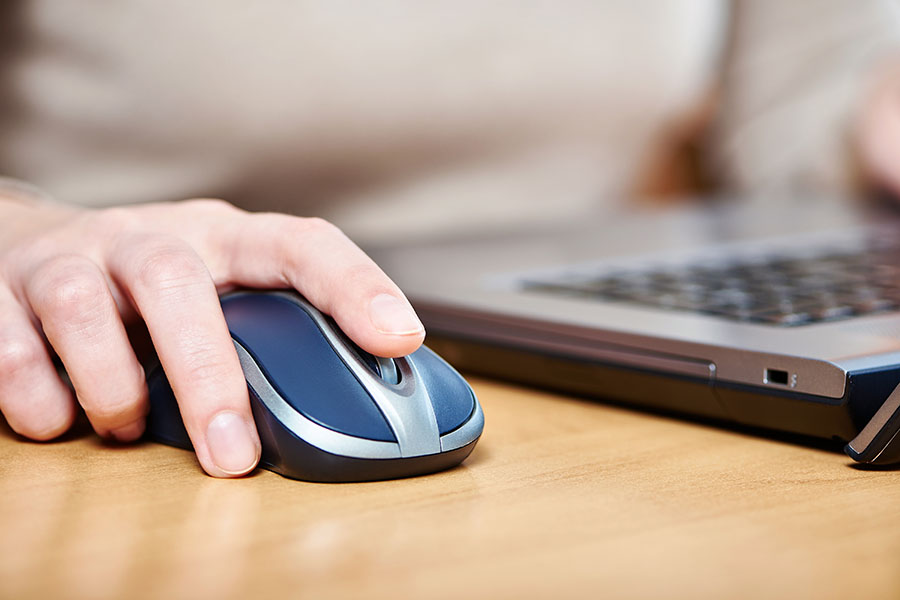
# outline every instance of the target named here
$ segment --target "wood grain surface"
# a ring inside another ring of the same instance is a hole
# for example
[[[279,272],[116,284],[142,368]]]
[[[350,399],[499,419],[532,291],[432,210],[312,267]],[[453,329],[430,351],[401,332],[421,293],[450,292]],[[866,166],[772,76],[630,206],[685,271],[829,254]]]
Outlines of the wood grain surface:
[[[127,446],[105,445],[84,429],[55,444],[28,443],[1,427],[0,446],[0,597],[7,598],[526,598],[900,598],[900,472],[859,470],[839,453],[475,379],[473,383],[486,411],[486,433],[464,466],[441,474],[399,481],[334,485],[294,482],[264,470],[242,480],[222,481],[204,476],[190,453],[150,443]]]

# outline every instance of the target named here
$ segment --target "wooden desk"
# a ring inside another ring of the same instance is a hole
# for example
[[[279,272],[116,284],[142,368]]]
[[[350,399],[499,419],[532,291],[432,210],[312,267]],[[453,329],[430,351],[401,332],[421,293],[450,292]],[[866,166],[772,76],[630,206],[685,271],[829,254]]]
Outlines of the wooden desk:
[[[343,598],[527,598],[532,597],[681,598],[900,598],[900,472],[856,470],[843,455],[479,380],[473,381],[488,417],[485,437],[463,467],[437,475],[401,481],[336,485],[300,483],[263,471],[244,480],[220,481],[203,476],[190,453],[149,443],[130,447],[105,446],[89,434],[50,444],[23,443],[4,429],[0,436],[0,594],[5,598]]]

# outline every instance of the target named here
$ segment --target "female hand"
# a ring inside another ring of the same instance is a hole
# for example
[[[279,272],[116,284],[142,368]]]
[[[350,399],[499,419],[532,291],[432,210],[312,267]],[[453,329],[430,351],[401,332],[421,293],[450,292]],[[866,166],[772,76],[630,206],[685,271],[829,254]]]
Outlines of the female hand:
[[[177,398],[183,419],[202,467],[213,477],[241,476],[254,468],[260,456],[260,445],[250,410],[246,383],[219,304],[218,294],[236,286],[296,289],[321,310],[333,316],[342,329],[365,350],[380,356],[400,356],[413,352],[424,340],[424,329],[403,294],[365,254],[333,226],[321,219],[247,213],[217,199],[94,210],[13,199],[14,193],[0,190],[0,409],[15,432],[38,441],[52,439],[71,427],[77,399],[98,435],[124,441],[135,440],[143,433],[148,406],[145,376],[126,335],[126,325],[142,319]],[[51,348],[61,358],[75,393],[58,377],[51,358]]]

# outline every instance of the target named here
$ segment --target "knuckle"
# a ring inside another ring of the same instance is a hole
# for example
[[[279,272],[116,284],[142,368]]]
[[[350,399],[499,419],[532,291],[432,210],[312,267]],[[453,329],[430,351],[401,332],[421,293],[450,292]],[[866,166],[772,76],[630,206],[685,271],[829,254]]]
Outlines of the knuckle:
[[[231,213],[240,212],[238,208],[223,199],[215,198],[192,198],[184,201],[184,205],[199,211],[215,214]]]
[[[103,305],[108,294],[107,284],[98,268],[86,259],[75,257],[63,257],[50,260],[41,267],[35,275],[35,284],[41,289],[36,300],[42,313],[49,314],[68,320],[76,320],[92,314]]]
[[[79,312],[83,309],[96,303],[103,295],[104,283],[97,278],[90,276],[82,276],[74,274],[57,280],[52,288],[46,292],[46,300],[51,308],[61,312],[70,311]]]
[[[38,342],[30,343],[23,340],[4,340],[0,348],[0,380],[9,381],[39,362],[44,358],[46,351]]]
[[[300,229],[308,233],[313,233],[327,235],[338,235],[343,236],[343,232],[335,225],[328,221],[319,217],[307,217],[303,218],[298,218]]]
[[[148,242],[138,252],[136,262],[136,275],[139,282],[144,286],[157,289],[179,288],[194,283],[206,274],[206,268],[200,259],[192,249],[184,243],[171,240]]]

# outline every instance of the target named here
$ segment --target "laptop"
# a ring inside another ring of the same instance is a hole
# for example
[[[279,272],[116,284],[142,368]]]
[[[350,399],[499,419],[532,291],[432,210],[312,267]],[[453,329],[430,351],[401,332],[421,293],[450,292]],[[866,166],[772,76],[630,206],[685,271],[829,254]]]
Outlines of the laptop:
[[[684,208],[636,209],[538,229],[417,242],[369,251],[409,296],[428,330],[428,345],[463,371],[625,404],[845,443],[859,436],[900,383],[900,222],[892,212],[840,198],[796,197],[743,201],[735,199]],[[855,459],[875,461],[897,432],[881,432],[887,422],[900,421],[893,412],[880,415],[880,427],[870,426],[866,447],[880,436],[881,448],[857,448]]]

